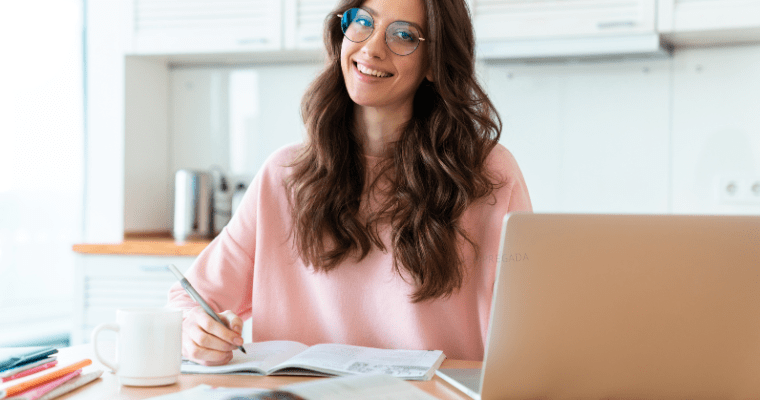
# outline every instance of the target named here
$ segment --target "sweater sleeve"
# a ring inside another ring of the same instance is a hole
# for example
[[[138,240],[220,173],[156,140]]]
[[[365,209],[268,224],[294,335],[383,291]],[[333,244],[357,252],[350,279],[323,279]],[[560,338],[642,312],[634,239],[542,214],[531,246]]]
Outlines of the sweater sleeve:
[[[494,194],[493,202],[489,201],[492,206],[489,211],[484,212],[484,219],[471,224],[471,230],[484,232],[482,245],[484,254],[482,266],[484,272],[479,289],[481,297],[479,313],[482,344],[486,344],[490,318],[491,304],[496,274],[498,267],[498,256],[501,244],[501,229],[504,217],[509,213],[516,212],[532,212],[532,204],[524,177],[514,156],[503,145],[499,144],[494,148],[487,161],[488,169],[493,175],[499,185]]]
[[[531,199],[522,173],[513,157],[510,158],[514,163],[514,182],[511,187],[508,210],[508,213],[519,211],[524,212],[531,212],[533,211]]]
[[[494,171],[506,186],[506,193],[508,197],[506,211],[508,213],[519,211],[526,212],[532,212],[532,204],[525,180],[521,170],[515,158],[510,151],[500,144],[494,150],[488,162],[490,170]]]

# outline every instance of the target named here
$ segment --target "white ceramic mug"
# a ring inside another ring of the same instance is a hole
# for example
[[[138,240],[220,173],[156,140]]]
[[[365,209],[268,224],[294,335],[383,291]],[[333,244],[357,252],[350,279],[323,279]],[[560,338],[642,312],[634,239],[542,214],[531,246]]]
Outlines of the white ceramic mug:
[[[116,323],[99,324],[92,332],[92,342],[95,358],[114,372],[122,385],[133,386],[156,386],[174,384],[180,373],[182,359],[181,348],[182,311],[164,308],[125,308],[117,310]],[[116,361],[108,360],[99,354],[97,336],[103,330],[111,330],[117,332]]]

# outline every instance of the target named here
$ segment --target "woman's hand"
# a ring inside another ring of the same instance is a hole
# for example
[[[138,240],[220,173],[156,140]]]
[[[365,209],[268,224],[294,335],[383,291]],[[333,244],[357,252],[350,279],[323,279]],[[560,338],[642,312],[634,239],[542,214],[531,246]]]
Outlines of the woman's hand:
[[[233,358],[232,351],[244,343],[241,334],[243,322],[236,314],[228,310],[218,314],[227,326],[218,323],[199,306],[187,312],[184,317],[182,331],[182,352],[183,356],[197,363],[208,366],[225,364]]]

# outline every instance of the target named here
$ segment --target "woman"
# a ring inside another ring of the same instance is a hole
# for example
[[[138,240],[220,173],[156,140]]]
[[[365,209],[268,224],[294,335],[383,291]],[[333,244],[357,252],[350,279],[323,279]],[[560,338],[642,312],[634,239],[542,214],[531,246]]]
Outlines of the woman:
[[[272,154],[254,180],[233,220],[199,257],[186,276],[215,310],[228,310],[221,313],[230,329],[211,320],[176,284],[170,291],[170,306],[186,309],[183,330],[183,352],[186,357],[207,365],[225,364],[233,357],[231,351],[241,343],[242,319],[253,317],[253,341],[293,340],[308,344],[333,342],[384,348],[436,349],[455,359],[482,360],[496,268],[501,222],[508,211],[531,211],[530,197],[515,159],[498,141],[501,127],[498,115],[474,77],[474,38],[465,0],[342,0],[325,25],[328,65],[304,95],[301,108],[308,135],[305,144],[289,146]]]

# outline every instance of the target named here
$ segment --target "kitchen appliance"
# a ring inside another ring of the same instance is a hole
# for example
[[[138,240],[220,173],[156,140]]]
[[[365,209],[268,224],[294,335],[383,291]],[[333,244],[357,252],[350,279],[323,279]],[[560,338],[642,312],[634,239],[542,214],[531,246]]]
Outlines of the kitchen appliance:
[[[205,172],[188,170],[182,170],[175,172],[175,192],[173,234],[174,239],[179,242],[190,240],[213,238],[214,234],[214,222],[213,218],[214,208],[214,189],[211,175]]]
[[[213,231],[214,236],[218,235],[229,222],[231,218],[232,213],[231,209],[233,193],[228,182],[228,180],[221,168],[216,167],[211,170],[213,190]]]

